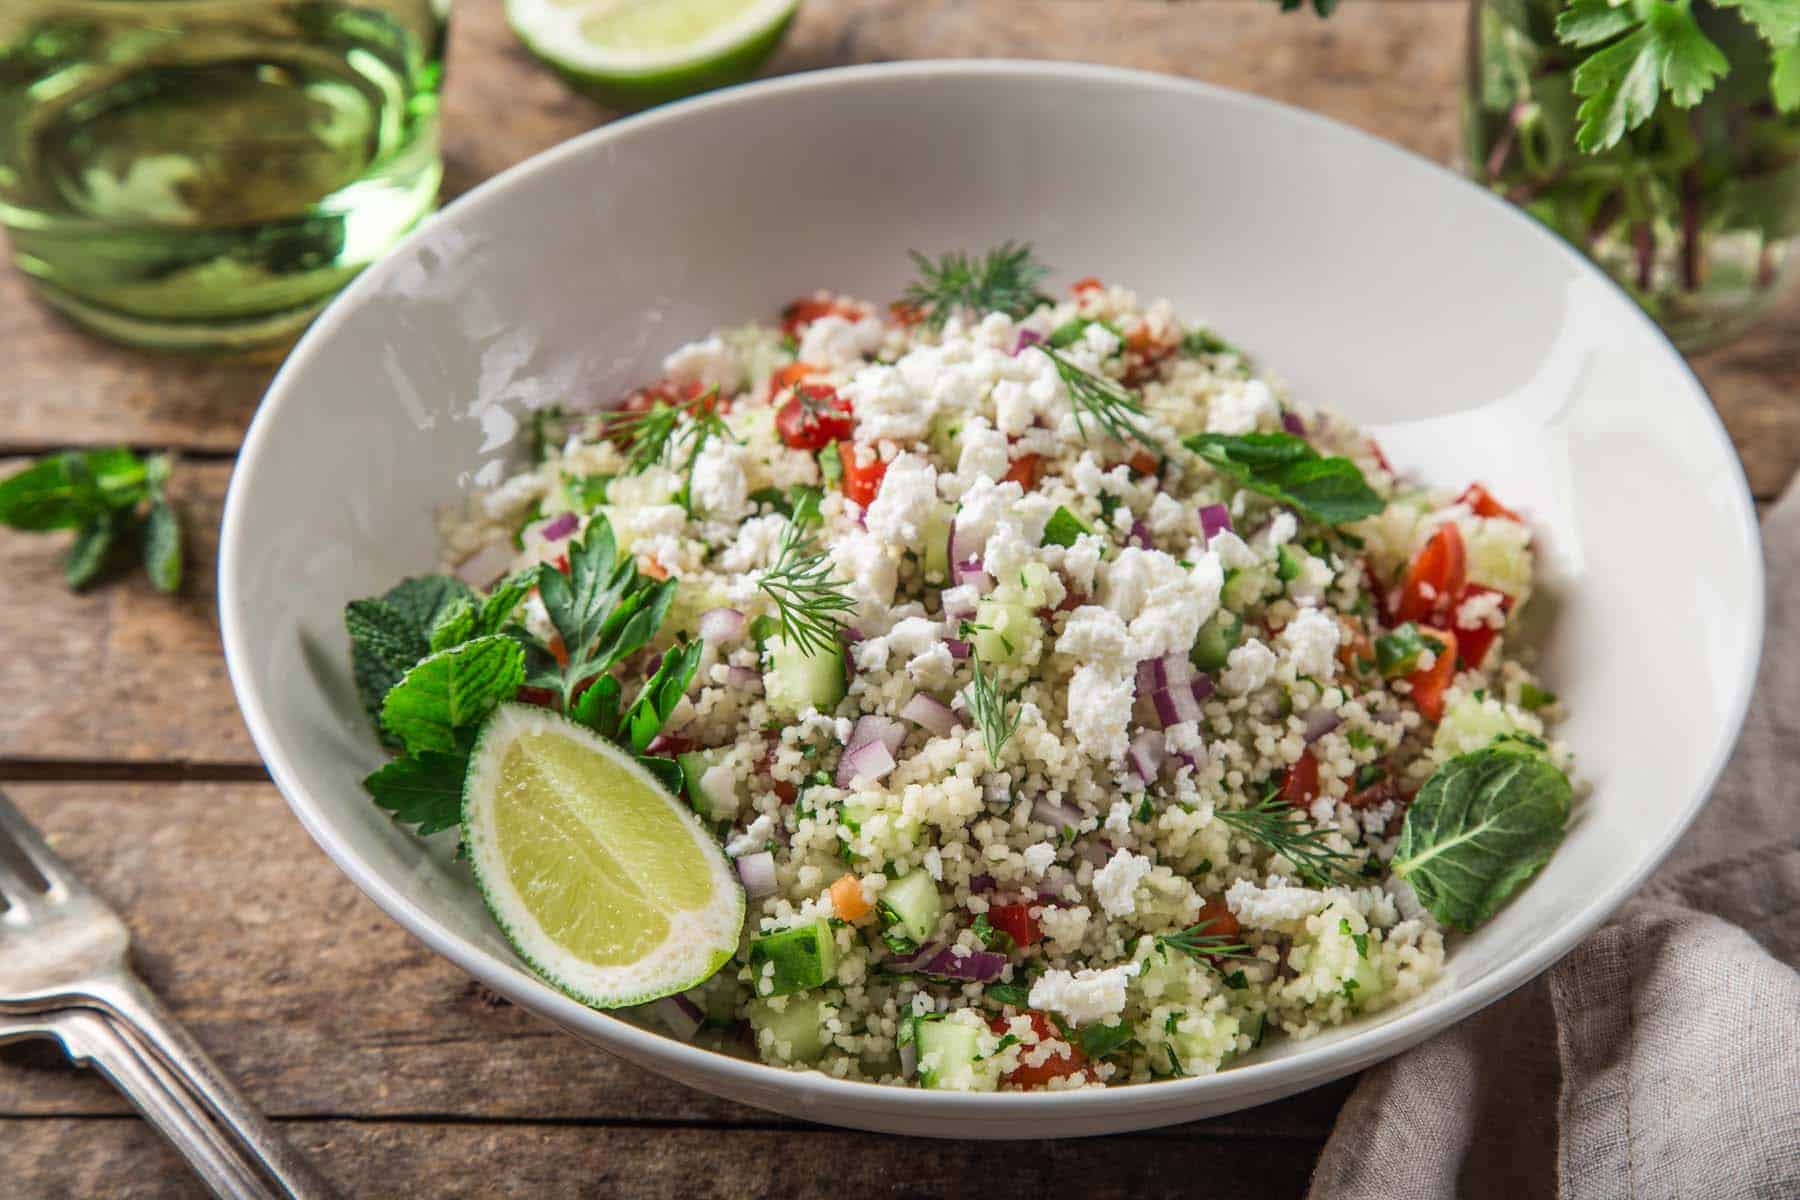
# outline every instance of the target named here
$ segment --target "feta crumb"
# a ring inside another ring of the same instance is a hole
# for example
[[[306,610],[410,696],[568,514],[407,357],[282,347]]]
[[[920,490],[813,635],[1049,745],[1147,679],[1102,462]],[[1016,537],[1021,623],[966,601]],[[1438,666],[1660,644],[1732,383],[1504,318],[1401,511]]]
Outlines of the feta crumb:
[[[746,448],[726,438],[715,437],[708,440],[694,461],[691,477],[690,494],[693,504],[706,515],[726,520],[736,520],[749,512],[748,487],[745,466],[748,455]]]
[[[734,858],[763,850],[774,833],[774,818],[768,814],[760,814],[744,831],[730,840],[724,849],[728,856]]]
[[[1279,547],[1291,541],[1298,531],[1297,519],[1289,512],[1283,510],[1276,513],[1266,532],[1267,543],[1272,547]]]
[[[941,882],[943,878],[943,864],[941,854],[937,847],[929,847],[923,856],[923,864],[927,872],[933,880]]]
[[[1248,880],[1240,880],[1232,884],[1225,893],[1226,906],[1241,922],[1252,927],[1267,928],[1302,919],[1324,908],[1330,900],[1323,892],[1291,885],[1278,878],[1272,878],[1267,887],[1261,887]]]
[[[1084,661],[1119,666],[1126,655],[1130,638],[1124,620],[1110,609],[1094,605],[1084,605],[1070,613],[1056,645],[1056,650]]]
[[[1153,868],[1149,858],[1120,848],[1106,864],[1094,872],[1092,883],[1095,894],[1108,917],[1117,918],[1131,914],[1136,910],[1135,891],[1138,884]]]
[[[864,357],[879,347],[884,335],[880,321],[868,316],[853,322],[840,315],[828,314],[811,322],[803,332],[797,354],[799,361],[830,368],[839,368],[860,365]]]
[[[1129,671],[1118,667],[1088,663],[1077,668],[1069,683],[1067,726],[1074,734],[1081,749],[1093,757],[1111,761],[1122,759],[1128,746],[1127,730],[1134,698],[1134,683]]]
[[[1041,878],[1055,861],[1056,847],[1049,842],[1040,842],[1026,848],[1022,853],[1025,864],[1035,875]]]
[[[909,453],[902,453],[889,463],[876,496],[866,513],[866,526],[870,534],[898,546],[917,549],[923,541],[927,522],[937,505],[937,470],[927,460]]]
[[[1106,567],[1098,600],[1126,620],[1131,642],[1128,652],[1135,661],[1186,651],[1192,646],[1201,626],[1217,609],[1224,571],[1217,557],[1209,554],[1190,569],[1163,551],[1127,547]]]
[[[1279,408],[1267,384],[1253,379],[1223,388],[1212,397],[1207,415],[1207,432],[1230,435],[1244,435],[1274,425],[1279,418]]]
[[[1274,671],[1277,661],[1274,652],[1257,639],[1251,639],[1228,652],[1226,669],[1220,675],[1220,689],[1229,694],[1242,695],[1255,691],[1268,682]]]
[[[1219,558],[1222,566],[1231,569],[1242,569],[1257,566],[1261,560],[1233,530],[1219,530],[1208,542],[1208,549]]]
[[[1128,981],[1138,973],[1137,962],[1128,963],[1102,970],[1084,969],[1074,973],[1058,969],[1048,970],[1033,983],[1027,1000],[1032,1009],[1058,1012],[1075,1025],[1083,1025],[1117,1020],[1126,1005]]]
[[[1132,814],[1134,806],[1131,801],[1122,799],[1114,802],[1111,806],[1104,824],[1105,830],[1116,838],[1122,839],[1130,836]]]
[[[746,374],[737,354],[717,335],[686,344],[666,356],[663,362],[663,375],[677,384],[697,384],[703,388],[717,387],[721,393],[728,396],[740,388]]]
[[[1278,638],[1286,658],[1297,677],[1309,677],[1323,681],[1333,677],[1337,668],[1336,654],[1342,632],[1336,620],[1314,607],[1301,610],[1282,630]]]

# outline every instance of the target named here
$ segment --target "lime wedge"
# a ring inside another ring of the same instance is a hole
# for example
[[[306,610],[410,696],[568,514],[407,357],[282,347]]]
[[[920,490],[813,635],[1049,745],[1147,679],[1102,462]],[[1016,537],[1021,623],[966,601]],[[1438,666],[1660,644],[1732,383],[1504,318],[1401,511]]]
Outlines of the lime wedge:
[[[506,703],[482,726],[465,780],[463,826],[469,859],[488,908],[514,949],[543,979],[585,1003],[601,1009],[636,1004],[687,989],[707,979],[729,960],[737,948],[745,910],[745,895],[723,853],[692,811],[663,789],[629,754],[586,729],[540,707]]]
[[[575,87],[614,107],[639,108],[747,79],[780,42],[799,0],[507,0],[506,11],[512,28],[533,53],[568,79]]]

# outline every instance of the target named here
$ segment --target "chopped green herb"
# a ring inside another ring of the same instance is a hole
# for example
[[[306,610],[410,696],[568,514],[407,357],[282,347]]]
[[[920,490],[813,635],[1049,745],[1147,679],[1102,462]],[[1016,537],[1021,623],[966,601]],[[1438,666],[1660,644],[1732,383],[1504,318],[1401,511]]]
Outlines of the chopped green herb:
[[[903,302],[923,313],[925,326],[940,330],[953,314],[972,315],[1000,311],[1016,318],[1025,316],[1048,299],[1039,289],[1049,270],[1035,259],[1030,244],[1008,241],[978,259],[959,251],[947,252],[934,261],[915,251],[909,253],[920,275],[903,293]]]
[[[1058,351],[1043,345],[1034,347],[1051,359],[1070,397],[1078,428],[1084,440],[1087,436],[1086,420],[1090,418],[1108,435],[1122,442],[1135,441],[1160,453],[1160,444],[1145,430],[1146,413],[1139,398],[1118,381],[1086,371]]]
[[[63,557],[64,576],[70,587],[78,591],[98,581],[123,559],[125,548],[135,542],[148,577],[155,588],[170,594],[180,589],[184,554],[181,517],[165,491],[173,466],[166,454],[142,458],[125,448],[84,451],[66,451],[41,458],[0,482],[0,524],[29,533],[71,529],[77,534]]]
[[[1127,1022],[1122,1021],[1114,1024],[1098,1024],[1085,1027],[1079,1030],[1075,1037],[1075,1044],[1088,1059],[1095,1060],[1104,1058],[1120,1050],[1135,1038],[1134,1028]]]
[[[1287,433],[1256,433],[1237,435],[1206,433],[1188,437],[1183,444],[1224,475],[1244,487],[1296,509],[1307,518],[1328,525],[1346,524],[1383,511],[1386,502],[1367,484],[1359,469],[1347,458],[1322,456],[1301,438]]]
[[[1540,688],[1530,683],[1523,683],[1520,688],[1519,706],[1527,711],[1536,711],[1558,702],[1555,693]]]
[[[1308,828],[1296,810],[1272,792],[1255,805],[1242,809],[1220,809],[1216,816],[1237,831],[1287,859],[1307,881],[1321,886],[1334,881],[1344,881],[1354,877],[1354,860],[1350,854],[1333,848],[1327,840],[1328,831]]]
[[[994,678],[985,672],[979,655],[970,658],[972,677],[967,693],[967,703],[970,714],[981,731],[990,762],[993,766],[998,767],[1001,750],[1016,731],[1021,714],[1016,705],[1018,691],[1000,692]]]

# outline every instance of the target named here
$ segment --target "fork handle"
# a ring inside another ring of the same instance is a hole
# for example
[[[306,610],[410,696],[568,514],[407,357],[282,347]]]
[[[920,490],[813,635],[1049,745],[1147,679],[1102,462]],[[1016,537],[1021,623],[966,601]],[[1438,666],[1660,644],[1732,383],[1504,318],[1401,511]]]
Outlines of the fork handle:
[[[107,1025],[107,1018],[92,1010],[57,1029],[72,1060],[87,1062],[102,1073],[181,1154],[213,1194],[226,1200],[265,1200],[276,1195],[220,1138],[211,1121],[195,1110],[178,1083],[165,1077],[154,1064],[145,1061],[120,1031]]]
[[[273,1194],[296,1200],[330,1200],[338,1194],[238,1090],[195,1040],[138,978],[122,971],[94,983],[91,993],[115,1018],[130,1026],[145,1044],[216,1118],[224,1133],[249,1160],[257,1164],[280,1188]]]

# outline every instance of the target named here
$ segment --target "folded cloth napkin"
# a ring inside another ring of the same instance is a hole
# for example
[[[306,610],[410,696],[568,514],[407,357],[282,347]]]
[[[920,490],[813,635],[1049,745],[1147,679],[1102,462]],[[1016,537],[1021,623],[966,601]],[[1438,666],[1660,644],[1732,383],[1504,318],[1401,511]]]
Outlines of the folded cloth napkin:
[[[1800,1198],[1800,899],[1800,483],[1795,484],[1763,524],[1769,595],[1765,655],[1745,729],[1711,801],[1659,871],[1614,919],[1536,980],[1455,1028],[1367,1072],[1342,1111],[1314,1173],[1309,1200],[1562,1197],[1566,1200]]]

